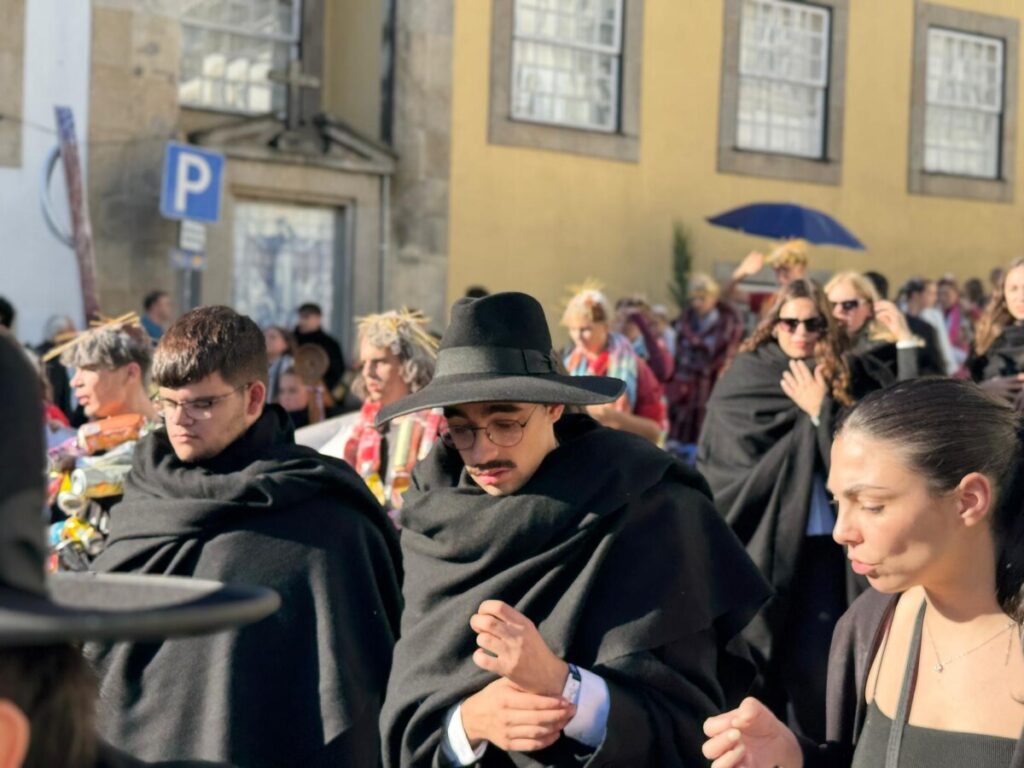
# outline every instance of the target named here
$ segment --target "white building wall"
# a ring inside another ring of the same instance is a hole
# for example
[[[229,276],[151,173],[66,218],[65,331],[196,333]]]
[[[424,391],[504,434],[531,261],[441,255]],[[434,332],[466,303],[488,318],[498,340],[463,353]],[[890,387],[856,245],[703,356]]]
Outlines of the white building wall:
[[[12,302],[17,312],[15,331],[20,340],[34,344],[42,341],[44,324],[52,314],[69,314],[80,327],[83,321],[81,296],[74,253],[51,234],[42,215],[40,200],[44,163],[50,150],[56,143],[54,105],[65,105],[73,108],[82,161],[87,169],[87,148],[91,3],[83,0],[30,0],[26,4],[26,17],[21,168],[0,168],[0,294]],[[67,198],[60,165],[50,191],[59,220],[68,228]]]

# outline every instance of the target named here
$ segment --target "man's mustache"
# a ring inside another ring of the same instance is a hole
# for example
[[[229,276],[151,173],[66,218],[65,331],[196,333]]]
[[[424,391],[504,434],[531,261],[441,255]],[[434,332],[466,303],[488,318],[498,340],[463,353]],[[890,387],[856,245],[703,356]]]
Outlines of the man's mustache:
[[[502,469],[513,469],[517,467],[514,462],[506,460],[497,460],[478,465],[467,466],[467,470],[471,475],[480,474],[488,471]]]

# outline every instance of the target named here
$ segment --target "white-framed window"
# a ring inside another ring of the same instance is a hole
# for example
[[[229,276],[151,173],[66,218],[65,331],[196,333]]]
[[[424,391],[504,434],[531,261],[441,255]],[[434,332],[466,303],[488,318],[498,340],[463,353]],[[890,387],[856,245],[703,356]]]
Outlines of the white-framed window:
[[[181,13],[182,41],[179,88],[179,101],[184,105],[252,114],[280,111],[286,106],[286,86],[267,80],[270,70],[287,70],[290,62],[298,56],[301,28],[301,0],[184,0]]]
[[[1004,41],[996,38],[932,27],[928,31],[927,81],[926,92],[924,168],[926,172],[995,179],[1000,176],[1000,155],[1003,108]]]
[[[783,0],[745,0],[742,13],[739,72],[739,91],[736,136],[736,147],[741,149],[811,158],[824,158],[829,72],[831,15],[828,8]]]
[[[618,130],[620,106],[620,76],[623,44],[623,0],[515,0],[512,63],[511,114],[513,119],[613,133]]]

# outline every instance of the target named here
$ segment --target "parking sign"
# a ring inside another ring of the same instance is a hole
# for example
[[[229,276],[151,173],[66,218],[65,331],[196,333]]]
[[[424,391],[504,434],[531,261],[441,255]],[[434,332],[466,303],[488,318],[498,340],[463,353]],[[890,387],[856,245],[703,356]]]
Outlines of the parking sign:
[[[224,158],[222,154],[175,142],[169,142],[165,151],[163,179],[161,190],[160,211],[164,217],[172,219],[185,219],[214,223],[219,220],[221,191],[223,179]]]

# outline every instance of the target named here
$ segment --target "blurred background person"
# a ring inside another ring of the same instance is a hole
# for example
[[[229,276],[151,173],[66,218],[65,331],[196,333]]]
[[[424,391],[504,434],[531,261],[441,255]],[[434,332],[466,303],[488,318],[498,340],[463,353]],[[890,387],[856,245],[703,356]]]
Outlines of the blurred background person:
[[[611,330],[611,307],[605,295],[595,287],[584,286],[571,297],[563,314],[562,323],[569,331],[573,346],[563,359],[569,375],[607,376],[623,380],[626,384],[626,392],[614,403],[587,407],[587,412],[602,425],[631,432],[660,445],[664,440],[668,429],[667,407],[662,386],[648,365],[636,352],[632,344],[626,337]]]
[[[970,312],[961,299],[960,289],[954,277],[947,274],[938,281],[938,303],[943,315],[946,332],[951,346],[954,360],[957,364],[956,376],[961,377],[966,375],[965,364],[969,354],[973,340],[973,319]]]
[[[919,368],[921,374],[952,375],[956,370],[956,365],[941,317],[941,312],[935,309],[937,298],[937,289],[935,283],[921,278],[910,278],[900,290],[899,305],[904,313],[911,331],[924,342]],[[931,370],[935,365],[939,366],[939,371]]]
[[[901,295],[901,300],[896,303],[897,308],[901,311],[911,332],[922,343],[918,348],[918,371],[920,375],[945,375],[946,369],[937,345],[936,332],[927,322],[908,313]],[[876,271],[866,271],[864,276],[875,288],[879,298],[885,301],[889,301],[889,281],[884,275]]]
[[[281,326],[274,325],[266,327],[264,334],[269,365],[267,403],[277,402],[280,379],[286,370],[294,366],[294,338],[291,332]]]
[[[341,382],[346,366],[341,344],[335,338],[324,331],[322,327],[322,311],[319,305],[314,303],[304,303],[298,309],[298,323],[293,333],[295,349],[306,344],[314,344],[324,350],[328,358],[328,366],[324,381],[329,392],[333,393]]]
[[[143,314],[141,318],[142,325],[153,341],[157,343],[173,319],[173,309],[171,299],[167,292],[160,290],[154,290],[145,296],[143,303]]]
[[[809,280],[799,278],[782,288],[776,303],[719,380],[711,396],[699,444],[697,466],[710,485],[716,505],[773,588],[775,595],[745,631],[764,679],[761,694],[778,716],[809,737],[824,739],[824,713],[827,664],[833,627],[858,590],[840,547],[830,538],[835,519],[826,487],[834,417],[840,407],[851,404],[843,336],[822,289]]]
[[[843,331],[848,344],[847,361],[850,372],[850,392],[855,401],[869,392],[897,381],[918,377],[918,352],[921,342],[911,332],[903,314],[895,305],[880,298],[872,283],[859,272],[846,271],[835,274],[825,287],[825,292],[832,307],[832,314]]]
[[[73,397],[70,382],[71,375],[68,369],[59,359],[51,358],[43,364],[52,395],[52,402],[65,416],[70,422],[74,416]],[[45,336],[44,341],[37,346],[35,350],[40,357],[45,356],[50,350],[74,337],[76,331],[74,321],[68,315],[53,315],[47,320],[44,331]]]
[[[1024,384],[1024,258],[1017,258],[1007,267],[1000,289],[994,296],[978,325],[972,356],[969,360],[968,365],[972,379],[981,384],[982,388],[999,397],[1014,404],[1019,408],[1022,404],[1021,391]]]
[[[721,300],[719,285],[708,275],[698,273],[690,276],[688,283],[689,303],[675,323],[676,338],[674,375],[666,388],[670,411],[670,447],[692,462],[695,458],[696,445],[702,425],[707,401],[719,376],[735,353],[743,336],[742,319],[730,303]]]

